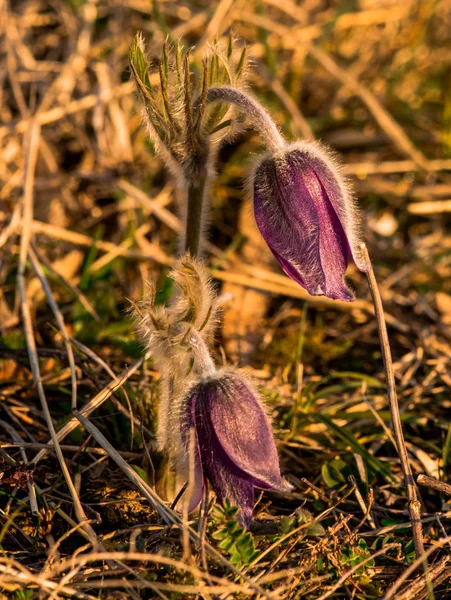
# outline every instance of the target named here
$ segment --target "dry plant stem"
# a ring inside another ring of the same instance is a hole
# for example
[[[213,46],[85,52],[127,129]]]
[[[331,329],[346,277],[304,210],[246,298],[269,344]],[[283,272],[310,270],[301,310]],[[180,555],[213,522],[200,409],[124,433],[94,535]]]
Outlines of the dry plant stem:
[[[38,355],[35,341],[31,314],[27,299],[24,273],[25,275],[26,259],[29,251],[31,236],[31,224],[33,217],[33,197],[34,175],[38,152],[40,136],[40,127],[37,121],[33,121],[28,139],[24,180],[23,207],[23,227],[21,239],[17,280],[26,344],[34,380],[50,436],[53,442],[58,461],[73,500],[75,513],[83,528],[89,536],[94,547],[98,548],[98,542],[94,531],[90,525],[82,506],[72,480],[57,439],[55,430],[45,394],[40,372]]]
[[[421,505],[417,496],[417,492],[410,465],[401,422],[391,352],[381,297],[368,252],[365,244],[361,244],[363,255],[369,268],[366,274],[374,306],[378,329],[385,373],[389,406],[397,449],[406,486],[408,502],[408,509],[412,526],[412,532],[417,559],[424,555],[424,548],[421,521]]]
[[[443,493],[447,495],[451,496],[451,485],[438,480],[432,477],[428,476],[424,474],[420,474],[417,478],[417,484],[434,489]]]

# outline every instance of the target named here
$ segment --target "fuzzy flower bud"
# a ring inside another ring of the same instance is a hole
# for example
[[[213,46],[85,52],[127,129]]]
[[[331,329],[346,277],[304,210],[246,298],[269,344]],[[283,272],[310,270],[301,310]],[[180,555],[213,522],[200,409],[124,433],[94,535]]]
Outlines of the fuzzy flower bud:
[[[252,518],[254,499],[254,487],[269,490],[290,491],[291,486],[281,478],[278,455],[269,421],[255,391],[243,376],[236,371],[225,369],[219,371],[209,378],[204,378],[189,391],[183,405],[181,415],[181,437],[187,455],[190,448],[194,456],[191,478],[191,493],[188,499],[188,510],[193,510],[201,500],[205,476],[209,481],[220,502],[228,498],[232,504],[239,507],[241,521],[248,526]]]
[[[334,161],[319,145],[305,142],[299,142],[263,156],[254,170],[252,180],[255,219],[262,235],[286,274],[303,287],[313,296],[324,295],[334,299],[352,301],[355,297],[343,280],[349,259],[353,259],[357,267],[362,271],[369,269],[362,256],[359,244],[359,218],[352,197]]]
[[[132,303],[137,332],[161,374],[162,381],[160,402],[158,412],[158,439],[160,449],[172,454],[180,445],[180,435],[177,429],[177,420],[176,411],[171,410],[171,405],[178,397],[183,397],[194,381],[214,371],[214,365],[209,352],[208,343],[216,323],[218,308],[213,287],[207,270],[202,262],[185,255],[175,264],[170,273],[175,285],[173,297],[167,305],[156,305],[155,300],[156,293],[154,285],[149,284],[150,291],[147,297],[137,304]]]

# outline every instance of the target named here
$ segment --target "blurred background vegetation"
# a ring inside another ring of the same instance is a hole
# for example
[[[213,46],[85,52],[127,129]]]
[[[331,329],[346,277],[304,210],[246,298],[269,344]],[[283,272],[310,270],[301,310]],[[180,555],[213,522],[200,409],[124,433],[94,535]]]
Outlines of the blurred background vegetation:
[[[177,253],[178,214],[172,182],[148,140],[126,59],[135,31],[143,31],[151,56],[159,54],[164,40],[180,40],[191,49],[193,74],[209,44],[224,43],[231,30],[239,47],[247,45],[252,64],[248,87],[270,111],[288,139],[318,138],[339,152],[363,212],[365,237],[382,290],[393,348],[401,411],[414,473],[423,472],[450,482],[451,239],[448,228],[451,203],[451,6],[449,0],[304,0],[153,1],[140,0],[1,0],[0,247],[0,393],[3,484],[0,488],[2,545],[24,566],[28,579],[17,580],[10,590],[18,599],[49,591],[35,581],[28,596],[19,595],[45,563],[47,553],[68,529],[73,507],[53,453],[35,467],[26,465],[49,438],[28,359],[17,274],[25,268],[25,290],[46,398],[57,430],[70,419],[74,375],[78,382],[78,407],[83,406],[143,354],[127,314],[129,300],[140,300],[148,279],[159,280],[159,301],[164,302],[172,293],[167,271]],[[296,489],[292,495],[265,494],[256,508],[257,519],[283,525],[285,534],[332,506],[317,529],[274,541],[274,535],[256,536],[255,547],[235,560],[241,567],[273,543],[274,547],[257,572],[298,568],[288,583],[282,574],[265,585],[289,598],[317,598],[361,559],[368,562],[338,588],[337,597],[379,598],[413,558],[408,529],[401,473],[390,435],[377,333],[364,277],[350,265],[349,278],[358,299],[353,305],[311,297],[280,273],[255,228],[245,189],[247,168],[262,146],[255,132],[245,131],[220,151],[205,257],[224,299],[224,317],[217,336],[217,351],[230,363],[246,365],[261,386],[274,418],[284,472]],[[87,450],[96,444],[79,425],[64,441],[64,453],[81,501],[99,536],[111,536],[111,549],[126,548],[134,525],[157,523],[157,516],[110,460]],[[161,459],[152,448],[159,377],[148,360],[92,417],[94,423],[149,483]],[[449,530],[446,496],[422,489],[427,547]],[[140,549],[176,557],[182,553],[178,536],[140,532]],[[196,585],[185,574],[141,564],[140,578]],[[39,485],[39,518],[31,514],[27,489],[31,476]],[[84,541],[72,533],[57,551],[69,556]],[[71,340],[67,346],[49,299],[54,300]],[[214,520],[219,532],[234,515],[218,512]],[[19,255],[29,235],[34,260]],[[391,543],[397,544],[373,562],[369,555]],[[435,597],[446,598],[451,591],[441,582]],[[136,584],[133,594],[147,598],[151,592]],[[48,288],[44,287],[35,264],[40,265]],[[68,360],[68,345],[75,354],[72,366]],[[447,557],[444,550],[435,554],[437,562]]]

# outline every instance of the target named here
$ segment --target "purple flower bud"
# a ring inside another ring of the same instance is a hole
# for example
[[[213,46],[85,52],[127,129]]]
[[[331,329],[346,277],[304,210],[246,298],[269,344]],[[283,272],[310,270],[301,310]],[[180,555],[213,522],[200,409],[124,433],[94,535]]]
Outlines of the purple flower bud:
[[[252,180],[255,218],[262,235],[286,274],[301,285],[312,295],[324,295],[334,299],[352,301],[355,297],[343,281],[349,258],[352,257],[358,268],[365,272],[368,268],[359,248],[358,215],[351,196],[333,161],[319,146],[311,143],[299,142],[270,155],[265,155],[255,169]]]
[[[278,455],[269,421],[255,393],[247,381],[237,372],[226,370],[218,371],[212,378],[204,379],[191,389],[186,400],[181,428],[182,439],[187,452],[189,447],[190,433],[194,432],[195,448],[194,455],[194,480],[188,509],[192,511],[200,500],[204,476],[208,478],[214,491],[221,502],[228,498],[232,504],[240,508],[240,518],[247,527],[252,519],[254,500],[254,488],[290,491],[291,486],[281,478]]]

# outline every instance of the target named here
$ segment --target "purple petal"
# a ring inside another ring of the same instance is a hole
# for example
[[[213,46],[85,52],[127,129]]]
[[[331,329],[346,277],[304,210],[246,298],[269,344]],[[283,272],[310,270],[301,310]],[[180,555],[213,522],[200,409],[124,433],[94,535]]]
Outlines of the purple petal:
[[[323,178],[331,191],[330,181],[320,173],[317,164],[299,150],[294,150],[285,154],[262,162],[255,173],[254,196],[254,207],[256,222],[265,240],[286,274],[303,286],[311,295],[325,295],[329,297],[348,301],[353,299],[353,295],[343,281],[350,253],[349,243],[342,224],[323,184]]]
[[[362,255],[360,244],[360,218],[358,212],[346,183],[341,176],[334,162],[334,157],[330,158],[326,151],[317,146],[306,143],[296,144],[296,151],[304,156],[308,160],[311,167],[315,172],[323,187],[326,195],[330,202],[342,226],[346,236],[350,254],[358,269],[364,272],[368,272],[368,265]]]
[[[180,450],[177,459],[177,478],[183,486],[187,481],[188,485],[183,496],[183,501],[180,505],[182,512],[183,503],[188,506],[187,510],[190,512],[196,509],[202,500],[204,488],[204,481],[202,465],[198,437],[195,427],[187,423],[181,430],[184,448]],[[194,454],[192,466],[190,469],[190,446]]]
[[[213,444],[217,441],[224,454],[232,463],[236,475],[241,475],[252,482],[254,486],[264,489],[276,489],[287,492],[287,484],[281,479],[278,455],[269,422],[254,393],[242,377],[235,373],[229,373],[207,383],[210,389],[205,393],[203,401],[198,404],[196,421],[202,448],[203,441],[200,435],[199,422],[207,429],[210,428],[209,436]]]
[[[248,527],[252,519],[254,500],[254,483],[250,478],[241,476],[240,472],[228,458],[217,441],[211,438],[208,441],[208,434],[205,439],[205,443],[201,446],[204,466],[206,473],[219,502],[223,503],[227,498],[233,506],[237,506],[240,510],[239,515],[241,521]]]
[[[199,449],[203,469],[211,484],[220,502],[228,499],[232,505],[240,507],[239,518],[247,527],[251,521],[254,501],[254,484],[252,478],[238,468],[230,459],[219,442],[213,428],[208,414],[209,406],[209,397],[217,395],[217,386],[218,380],[201,381],[191,392],[188,401],[185,421],[182,427],[182,437],[187,448],[186,433],[189,429],[188,424],[195,424],[197,438],[200,442]]]

